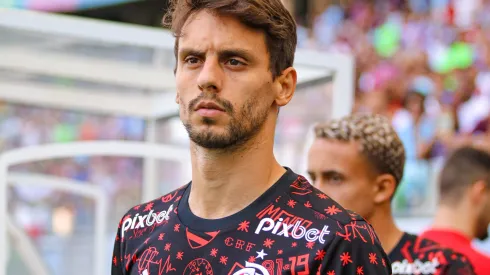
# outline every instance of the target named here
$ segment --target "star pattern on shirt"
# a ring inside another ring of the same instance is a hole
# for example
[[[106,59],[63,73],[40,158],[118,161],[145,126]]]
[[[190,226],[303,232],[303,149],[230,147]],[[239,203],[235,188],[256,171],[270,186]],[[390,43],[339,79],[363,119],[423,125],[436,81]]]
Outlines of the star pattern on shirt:
[[[220,263],[224,265],[226,265],[228,260],[228,257],[226,256],[221,256],[220,259]]]
[[[259,258],[263,260],[265,256],[269,255],[268,254],[264,252],[263,248],[261,251],[257,251],[256,254],[257,252],[257,258]]]
[[[327,207],[327,209],[325,209],[325,212],[330,215],[335,215],[341,212],[342,212],[342,210],[338,208],[334,205]]]
[[[236,229],[239,231],[249,232],[248,231],[248,230],[250,223],[249,221],[244,221],[240,223],[238,228]]]
[[[263,246],[268,248],[270,249],[274,243],[275,241],[271,239],[267,238],[266,239],[263,244]]]
[[[351,243],[357,245],[370,244],[368,235],[364,233],[362,218],[355,215],[349,216],[348,211],[314,188],[306,180],[296,182],[289,193],[284,190],[274,193],[251,215],[230,219],[231,223],[226,225],[206,226],[204,221],[195,224],[185,222],[186,211],[175,202],[181,200],[184,204],[188,197],[185,193],[186,188],[132,208],[125,214],[126,223],[120,222],[116,241],[120,246],[110,261],[113,267],[121,268],[124,274],[140,273],[146,270],[148,274],[163,274],[173,271],[180,274],[192,272],[206,274],[212,270],[214,274],[233,274],[247,267],[245,263],[261,265],[274,273],[292,273],[301,270],[310,274],[336,275],[343,269],[354,275],[387,274],[382,271],[381,263],[386,256],[374,248],[368,250],[351,247]],[[322,242],[318,241],[318,235],[308,235],[306,231],[313,229],[320,229],[326,225],[334,234],[326,234]],[[170,216],[158,215],[171,207]],[[304,232],[299,228],[293,229],[299,220]],[[332,243],[340,248],[332,250],[328,249]],[[260,224],[265,217],[270,221]],[[123,251],[130,254],[118,254],[117,251]],[[123,233],[127,240],[121,240]],[[181,211],[177,214],[178,206]]]
[[[288,206],[292,208],[294,208],[296,204],[296,201],[292,200],[289,200],[287,203]]]
[[[345,252],[341,254],[340,257],[342,264],[342,266],[344,266],[350,263],[354,263],[353,262],[352,260],[349,252]]]
[[[378,264],[377,259],[376,253],[369,253],[369,260],[371,264]]]
[[[143,211],[146,212],[147,212],[153,209],[153,207],[154,203],[150,203],[146,204],[146,205]]]
[[[324,258],[326,254],[327,253],[323,250],[318,250],[316,253],[316,257],[313,259],[317,260],[322,261]]]

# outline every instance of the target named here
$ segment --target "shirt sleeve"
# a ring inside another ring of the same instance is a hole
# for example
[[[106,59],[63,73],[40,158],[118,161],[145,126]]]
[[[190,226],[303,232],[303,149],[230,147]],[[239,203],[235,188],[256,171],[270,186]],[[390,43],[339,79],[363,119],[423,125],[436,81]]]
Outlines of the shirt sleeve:
[[[344,226],[344,230],[337,232],[336,238],[327,249],[326,255],[319,273],[327,275],[391,275],[391,264],[386,254],[382,248],[374,231],[370,225],[365,222],[354,222],[349,225]]]
[[[112,258],[111,271],[111,275],[126,275],[125,269],[124,266],[124,258],[122,248],[122,244],[121,229],[122,219],[119,224],[115,239]]]
[[[456,253],[454,253],[451,257],[451,258],[450,262],[446,265],[446,268],[439,274],[444,275],[476,275],[475,271],[474,271],[473,267],[466,257],[460,254]]]

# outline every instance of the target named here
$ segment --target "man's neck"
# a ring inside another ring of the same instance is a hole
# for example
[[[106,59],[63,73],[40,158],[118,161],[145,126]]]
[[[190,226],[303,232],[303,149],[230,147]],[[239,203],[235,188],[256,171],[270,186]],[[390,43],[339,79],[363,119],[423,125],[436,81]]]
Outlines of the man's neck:
[[[192,182],[189,203],[192,212],[197,216],[208,219],[217,219],[229,216],[243,209],[255,200],[269,188],[284,174],[285,170],[275,159],[273,153],[273,140],[265,135],[259,135],[255,139],[251,140],[241,148],[232,152],[218,152],[206,149],[193,144],[191,149],[192,165]]]
[[[475,226],[476,220],[471,213],[473,211],[465,211],[462,205],[455,207],[454,205],[450,205],[452,206],[441,204],[438,209],[435,216],[432,228],[437,229],[443,229],[457,231],[471,239],[476,238]],[[460,203],[463,204],[463,202]]]
[[[387,206],[382,209],[376,210],[374,215],[370,218],[369,222],[371,223],[375,230],[377,234],[383,248],[389,255],[392,251],[400,241],[403,236],[404,232],[399,229],[396,225],[393,217],[391,214],[391,207]]]

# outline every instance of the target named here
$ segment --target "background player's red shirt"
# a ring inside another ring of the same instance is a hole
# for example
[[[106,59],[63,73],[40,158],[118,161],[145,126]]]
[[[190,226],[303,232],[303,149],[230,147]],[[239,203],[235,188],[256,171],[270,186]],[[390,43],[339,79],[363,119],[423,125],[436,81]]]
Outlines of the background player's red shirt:
[[[387,275],[391,273],[390,263],[379,242],[371,226],[359,216],[346,210],[318,190],[314,188],[302,177],[288,170],[279,181],[255,201],[243,210],[231,216],[222,219],[208,220],[197,217],[189,210],[188,199],[190,191],[189,185],[153,201],[132,208],[120,222],[114,248],[112,275],[208,274],[252,274],[273,275],[288,274],[305,275],[310,274],[343,275]]]
[[[421,274],[430,275],[473,275],[475,274],[469,261],[465,256],[450,249],[444,249],[437,243],[431,240],[421,238],[415,235],[404,233],[403,237],[394,249],[390,252],[389,257],[392,263],[392,275],[417,275]]]
[[[490,257],[483,254],[477,251],[472,247],[471,242],[472,240],[466,236],[456,231],[451,230],[435,229],[431,229],[425,232],[420,236],[432,240],[438,243],[443,246],[450,248],[466,256],[472,264],[474,268],[477,275],[486,275],[490,274]]]

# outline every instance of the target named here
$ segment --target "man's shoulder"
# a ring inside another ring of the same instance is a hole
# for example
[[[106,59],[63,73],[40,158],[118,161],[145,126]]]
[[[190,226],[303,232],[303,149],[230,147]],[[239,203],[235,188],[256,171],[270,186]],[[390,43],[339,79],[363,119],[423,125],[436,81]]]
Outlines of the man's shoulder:
[[[184,185],[172,191],[153,200],[142,203],[134,206],[129,209],[124,216],[121,221],[122,222],[129,217],[134,217],[138,214],[140,216],[147,214],[151,212],[154,213],[158,213],[162,211],[167,210],[171,205],[173,211],[178,211],[175,204],[179,202],[183,195],[188,185]]]
[[[298,175],[297,179],[292,183],[287,194],[288,198],[283,202],[290,206],[294,206],[297,211],[313,213],[314,217],[313,222],[315,226],[320,227],[327,225],[331,233],[332,237],[331,241],[338,242],[350,243],[355,246],[362,244],[378,246],[379,240],[372,226],[366,220],[356,213],[346,209],[323,192],[311,185],[305,177]]]
[[[462,254],[433,240],[424,237],[406,233],[405,241],[410,243],[410,245],[403,245],[407,252],[409,252],[414,259],[419,259],[426,267],[433,266],[434,269],[450,271],[464,270],[468,272],[463,274],[473,274],[473,268],[468,258]],[[399,269],[399,265],[410,264],[410,263],[396,263],[392,266],[396,272]],[[395,271],[394,274],[397,274]]]
[[[441,269],[458,272],[462,274],[474,274],[474,268],[469,258],[465,254],[461,253],[443,245],[432,240],[421,237],[419,237],[419,242],[421,242],[421,247],[426,248],[425,255],[428,255],[428,259],[432,255],[437,259]],[[464,270],[467,273],[463,273]]]
[[[466,256],[473,263],[476,261],[490,262],[490,257],[476,250],[467,239],[468,238],[459,232],[452,230],[448,229],[436,228],[432,228],[425,231],[420,236],[438,243],[443,247],[451,250]]]
[[[466,257],[462,254],[456,251],[433,240],[426,238],[423,236],[416,236],[414,247],[415,253],[423,252],[423,254],[428,255],[437,255],[444,256],[445,262],[449,263],[456,261],[456,262],[461,260],[466,262]]]
[[[309,183],[309,181],[304,177],[298,174],[298,178],[294,181],[289,190],[288,195],[303,208],[307,208],[315,213],[315,216],[320,220],[324,220],[329,219],[335,221],[339,226],[343,226],[353,224],[353,223],[361,225],[368,224],[361,216],[354,212],[346,209],[327,195]]]
[[[148,228],[153,226],[162,225],[168,223],[169,217],[171,215],[177,214],[177,205],[186,189],[185,185],[171,192],[153,200],[134,206],[127,211],[120,221],[118,227],[121,233],[121,237],[124,241],[128,231],[131,231],[135,232],[139,230],[143,232]],[[133,238],[135,236],[131,236],[129,239]]]

